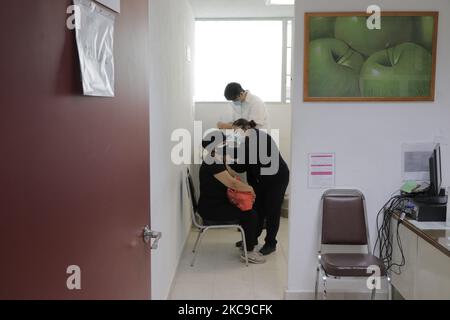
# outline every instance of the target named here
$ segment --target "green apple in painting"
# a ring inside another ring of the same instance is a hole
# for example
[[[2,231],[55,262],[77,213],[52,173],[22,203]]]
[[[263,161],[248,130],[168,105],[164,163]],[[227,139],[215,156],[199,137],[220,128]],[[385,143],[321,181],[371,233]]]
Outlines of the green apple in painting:
[[[414,39],[416,43],[421,45],[427,49],[432,54],[433,46],[434,24],[434,16],[421,16],[414,18]]]
[[[327,17],[317,16],[313,16],[311,17],[310,18],[310,40],[315,40],[321,38],[334,38],[334,29],[335,25],[336,17]]]
[[[404,17],[382,16],[381,21],[381,30],[376,29],[372,30],[367,27],[367,17],[363,16],[354,16],[352,17],[337,17],[335,25],[335,38],[345,41],[350,47],[366,56],[369,56],[378,51],[403,43],[411,41],[413,37],[413,17]]]
[[[334,39],[319,39],[311,42],[309,56],[309,96],[314,97],[355,97],[360,95],[359,80],[360,70],[364,62],[363,57],[358,53],[350,48],[345,42]]]
[[[414,43],[405,43],[395,47],[380,51],[370,56],[361,69],[361,75],[360,84],[362,96],[367,97],[425,97],[430,95],[430,85],[432,70],[432,56],[426,49]]]

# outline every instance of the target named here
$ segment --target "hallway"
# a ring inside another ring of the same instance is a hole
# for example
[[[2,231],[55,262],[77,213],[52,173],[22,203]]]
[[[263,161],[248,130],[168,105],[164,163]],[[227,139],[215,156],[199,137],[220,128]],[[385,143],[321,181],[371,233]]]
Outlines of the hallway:
[[[239,240],[240,236],[238,232],[230,229],[226,230],[212,230],[207,233],[201,246],[195,268],[190,267],[192,256],[192,249],[198,232],[193,229],[190,235],[179,264],[172,288],[170,299],[177,300],[282,300],[287,286],[288,223],[288,219],[282,218],[279,235],[279,243],[277,252],[267,257],[267,263],[260,265],[251,265],[247,268],[239,260],[239,250],[234,247],[234,243]],[[260,247],[263,243],[263,236],[259,239]]]

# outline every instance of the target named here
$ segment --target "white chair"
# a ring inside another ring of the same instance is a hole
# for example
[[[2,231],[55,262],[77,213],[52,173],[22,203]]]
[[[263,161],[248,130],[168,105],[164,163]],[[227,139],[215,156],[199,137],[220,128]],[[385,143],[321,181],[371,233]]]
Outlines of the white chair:
[[[195,263],[198,253],[201,242],[204,236],[208,230],[215,229],[238,229],[242,236],[243,248],[246,264],[248,267],[248,254],[247,250],[245,234],[244,230],[238,221],[230,221],[226,222],[222,221],[211,221],[203,220],[198,213],[198,206],[197,199],[193,182],[189,169],[187,169],[186,180],[186,184],[188,192],[192,207],[191,215],[193,224],[197,228],[199,233],[193,250],[193,258],[191,263],[191,267],[194,267]]]

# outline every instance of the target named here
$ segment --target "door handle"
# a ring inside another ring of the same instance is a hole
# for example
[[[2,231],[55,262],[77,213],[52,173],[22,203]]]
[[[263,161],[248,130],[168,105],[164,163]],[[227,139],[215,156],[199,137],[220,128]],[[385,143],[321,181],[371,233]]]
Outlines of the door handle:
[[[151,243],[151,240],[154,239],[154,241],[152,245],[151,244],[151,249],[154,250],[158,249],[159,245],[159,242],[162,237],[162,233],[151,230],[149,226],[145,226],[143,233],[143,236],[144,242],[148,244]]]

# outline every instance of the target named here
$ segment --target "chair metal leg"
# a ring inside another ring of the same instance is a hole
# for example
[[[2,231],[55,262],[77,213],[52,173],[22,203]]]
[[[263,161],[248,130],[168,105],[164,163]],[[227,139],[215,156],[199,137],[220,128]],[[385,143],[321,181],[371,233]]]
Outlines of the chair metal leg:
[[[325,275],[324,274],[322,278],[323,282],[323,300],[327,300],[327,276]]]
[[[193,258],[191,263],[191,267],[194,267],[195,263],[199,250],[200,245],[203,238],[205,234],[208,229],[207,228],[203,230],[202,231],[199,236],[197,244],[195,249]]]
[[[246,241],[246,238],[244,229],[241,227],[239,227],[239,229],[241,233],[242,237],[243,247],[245,259],[246,264],[247,268],[249,266],[248,253]]]
[[[194,253],[198,250],[197,249],[199,242],[201,236],[204,231],[204,229],[199,229],[199,231],[194,247],[192,252]]]
[[[388,289],[388,300],[392,300],[392,286],[391,279],[388,275],[387,279]]]
[[[318,289],[319,281],[320,269],[320,265],[319,267],[318,265],[316,274],[315,289],[315,294],[314,299],[317,300],[318,298]]]
[[[373,280],[373,287],[371,295],[371,300],[375,300],[376,292],[376,282],[377,281]]]

